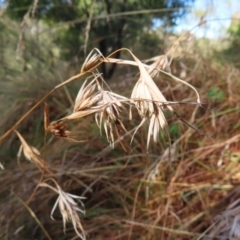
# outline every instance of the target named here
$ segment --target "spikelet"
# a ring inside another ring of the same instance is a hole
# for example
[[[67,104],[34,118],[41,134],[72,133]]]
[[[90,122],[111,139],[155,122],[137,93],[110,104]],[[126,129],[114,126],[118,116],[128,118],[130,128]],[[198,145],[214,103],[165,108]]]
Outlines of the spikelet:
[[[98,105],[101,109],[95,115],[95,119],[97,124],[100,129],[100,133],[103,125],[107,139],[111,146],[114,147],[114,140],[113,127],[116,123],[120,125],[125,132],[126,130],[122,122],[120,114],[125,109],[121,101],[122,100],[128,101],[128,99],[123,97],[123,96],[116,94],[110,91],[106,91],[101,88],[99,88],[99,93],[100,97],[98,102],[97,103],[97,107]],[[117,132],[117,128],[115,128],[116,130]]]
[[[80,72],[85,72],[92,71],[103,61],[100,61],[104,58],[99,50],[95,48],[95,49],[92,50],[89,54],[85,60],[83,64]],[[93,53],[95,51],[98,53]]]
[[[25,157],[25,158],[31,162],[35,163],[38,167],[43,168],[44,168],[44,162],[40,155],[40,153],[35,147],[28,145],[24,138],[21,135],[16,129],[15,132],[19,138],[22,144],[21,145],[18,154],[17,153],[18,160],[18,162],[21,156],[22,151]]]
[[[72,222],[74,229],[76,233],[82,240],[86,240],[86,235],[81,223],[78,213],[79,212],[83,214],[85,214],[85,210],[78,207],[77,202],[73,199],[76,199],[82,206],[83,208],[83,203],[80,201],[85,198],[64,192],[58,184],[54,181],[57,187],[58,188],[55,188],[48,184],[43,182],[43,183],[38,184],[40,185],[38,186],[47,187],[51,189],[59,195],[55,203],[51,212],[51,217],[54,221],[53,214],[58,204],[58,206],[63,219],[63,223],[64,233],[66,230],[66,223],[70,221]]]

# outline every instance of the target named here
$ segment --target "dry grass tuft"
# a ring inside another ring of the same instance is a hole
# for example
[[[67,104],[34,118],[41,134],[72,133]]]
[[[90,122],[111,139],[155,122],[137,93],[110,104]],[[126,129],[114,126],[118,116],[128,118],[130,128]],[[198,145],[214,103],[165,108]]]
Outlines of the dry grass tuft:
[[[21,84],[14,97],[19,99],[10,110],[9,108],[0,123],[1,128],[8,126],[9,130],[1,135],[2,147],[8,154],[0,152],[2,158],[0,168],[5,170],[0,172],[0,213],[1,239],[25,239],[30,238],[47,239],[119,239],[123,240],[138,239],[213,239],[220,235],[224,238],[239,238],[239,165],[238,108],[236,104],[239,100],[238,87],[238,72],[232,71],[229,78],[229,67],[219,68],[218,64],[205,58],[196,45],[181,61],[185,62],[184,75],[182,65],[177,64],[172,52],[181,47],[178,41],[166,54],[151,58],[147,61],[141,61],[129,49],[118,49],[130,55],[131,59],[113,59],[112,54],[104,57],[96,48],[88,55],[79,73],[60,83],[55,81],[58,71],[45,79],[52,79],[52,84],[37,86],[29,104],[21,90],[26,83],[17,79]],[[103,63],[118,64],[118,75],[113,83],[106,84],[98,68]],[[18,157],[22,151],[26,159],[34,163],[22,162],[20,172],[14,160],[19,142],[15,135],[22,141]],[[122,67],[137,67],[138,74],[130,80],[123,74]],[[218,140],[210,139],[207,134],[211,128]],[[80,78],[86,78],[80,88],[75,81]],[[201,136],[191,129],[201,129]],[[87,198],[85,205],[86,214],[81,199]],[[49,213],[52,218],[54,213],[54,223],[47,217]],[[87,143],[79,143],[80,139],[88,139]],[[29,145],[24,138],[29,140],[36,148]],[[216,107],[218,111],[205,111]],[[28,112],[19,118],[21,112]],[[39,97],[39,101],[35,101],[35,95]],[[187,128],[182,122],[193,128]],[[171,138],[165,138],[166,132]],[[237,124],[232,128],[232,121]],[[36,221],[29,221],[32,216]],[[59,196],[55,202],[56,192]],[[62,223],[65,234],[62,234]],[[186,76],[182,80],[179,75]],[[200,95],[206,105],[200,100]],[[44,95],[46,88],[48,93]]]

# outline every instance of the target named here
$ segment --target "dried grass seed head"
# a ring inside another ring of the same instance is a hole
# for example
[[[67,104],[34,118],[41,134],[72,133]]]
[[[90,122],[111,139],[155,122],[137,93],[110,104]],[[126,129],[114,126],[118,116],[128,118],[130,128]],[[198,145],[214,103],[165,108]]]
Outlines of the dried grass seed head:
[[[171,106],[169,106],[168,102],[159,89],[146,69],[151,69],[151,67],[145,65],[139,60],[135,57],[135,60],[139,68],[140,72],[140,77],[138,81],[133,90],[131,98],[132,98],[136,95],[139,99],[139,100],[143,99],[150,101],[155,101],[156,104],[160,106],[167,106],[167,108],[171,111],[173,110]],[[152,112],[155,108],[153,107],[149,110]]]
[[[71,132],[66,130],[67,128],[66,124],[61,120],[56,120],[58,121],[54,121],[50,123],[47,129],[47,132],[52,134],[57,137],[66,138],[70,136],[71,134]]]
[[[167,122],[164,114],[160,107],[157,114],[152,114],[151,118],[150,116],[150,121],[149,125],[147,141],[147,148],[148,150],[151,136],[153,137],[153,140],[155,143],[158,142],[159,138],[160,131],[164,129],[167,124]]]
[[[43,168],[44,166],[43,160],[40,155],[40,152],[34,147],[29,145],[17,130],[15,130],[15,132],[19,138],[21,142],[21,145],[17,155],[19,162],[20,156],[21,158],[22,151],[27,160],[34,163],[39,167]]]
[[[147,149],[149,146],[150,137],[153,136],[154,142],[157,142],[160,131],[164,129],[167,124],[163,111],[166,106],[171,112],[173,110],[171,106],[169,106],[168,102],[159,89],[148,72],[143,64],[138,60],[138,64],[140,72],[140,77],[133,90],[131,97],[139,113],[142,119],[142,121],[134,132],[133,137],[139,128],[148,120],[150,120],[149,131],[148,129],[148,134]],[[130,118],[132,117],[131,108],[130,110]]]
[[[131,99],[132,99],[139,114],[142,118],[148,117],[154,110],[153,104],[153,100],[150,92],[148,87],[145,82],[141,79],[140,78],[134,87],[134,88],[131,95]],[[131,115],[132,117],[132,114]]]
[[[72,133],[72,132],[67,130],[67,127],[64,121],[62,120],[58,120],[50,123],[47,129],[47,133],[50,133],[57,137],[61,138],[74,142],[82,142],[86,140],[76,140],[77,136]]]
[[[133,90],[131,97],[134,101],[135,107],[137,108],[138,112],[142,119],[142,121],[134,132],[133,137],[138,130],[145,122],[149,120],[149,125],[147,143],[147,148],[148,150],[151,136],[153,136],[153,141],[156,142],[158,141],[160,131],[164,129],[167,124],[167,122],[165,116],[163,112],[164,104],[163,106],[162,101],[158,101],[154,100],[154,94],[145,82],[144,80],[140,79],[139,79]],[[167,103],[166,99],[164,102]],[[161,96],[162,95],[160,95],[159,100]]]
[[[41,183],[40,186],[47,187],[51,189],[55,192],[59,194],[59,195],[55,203],[51,212],[51,217],[54,221],[53,215],[54,211],[55,211],[57,206],[58,206],[63,219],[63,224],[64,232],[65,234],[66,228],[66,223],[70,221],[72,222],[74,229],[76,233],[82,240],[86,240],[86,235],[82,225],[79,217],[78,212],[85,214],[85,210],[78,207],[76,200],[81,204],[82,208],[84,208],[84,206],[81,200],[85,198],[81,197],[71,194],[64,192],[58,184],[54,181],[57,187],[58,188],[55,188],[50,185],[46,183]]]
[[[102,90],[99,94],[100,96],[99,100],[96,105],[102,108],[102,111],[96,114],[100,114],[106,119],[110,119],[115,121],[116,120],[120,120],[120,112],[125,109],[122,104],[121,101],[121,100],[125,99],[125,98],[121,96],[110,91],[106,91]]]
[[[49,108],[47,104],[48,103],[45,103],[44,110],[44,123],[45,135],[46,137],[49,133],[57,137],[62,138],[75,142],[83,142],[78,140],[77,140],[75,135],[71,132],[67,130],[67,127],[63,120],[60,120],[54,121],[50,123],[49,118]]]
[[[101,108],[97,109],[96,104],[97,103],[100,97],[100,96],[96,90],[96,83],[97,79],[100,75],[98,74],[96,75],[95,75],[93,80],[87,85],[86,85],[88,81],[88,77],[85,81],[81,87],[77,95],[74,106],[73,111],[73,113],[68,116],[63,118],[62,120],[65,120],[78,119],[83,117],[97,112]]]
[[[157,56],[146,61],[146,62],[151,61],[153,61],[153,63],[149,65],[149,69],[148,67],[147,71],[150,75],[153,78],[157,76],[158,76],[159,72],[159,70],[165,70],[170,71],[170,64],[168,60],[168,57],[165,55],[159,55],[161,56]]]
[[[99,97],[95,92],[96,86],[96,77],[87,85],[88,80],[87,78],[81,87],[77,95],[74,106],[74,110],[72,111],[76,112],[86,110],[90,108],[98,101]]]
[[[72,119],[76,119],[95,113],[95,119],[100,131],[103,124],[107,138],[110,143],[114,143],[113,127],[113,123],[117,121],[122,127],[125,130],[121,120],[120,114],[122,110],[124,110],[123,106],[122,101],[129,101],[129,99],[122,96],[114,93],[111,91],[105,91],[99,83],[98,77],[102,81],[100,82],[104,82],[100,74],[96,74],[91,82],[86,86],[87,80],[85,81],[80,89],[75,101],[74,112],[70,115],[61,120],[68,119],[68,120]]]
[[[99,85],[99,93],[100,97],[98,103],[97,101],[97,106],[101,108],[102,109],[95,114],[95,119],[97,124],[101,131],[103,124],[105,131],[105,133],[107,137],[108,141],[112,146],[113,147],[114,140],[113,129],[113,124],[117,123],[121,125],[122,128],[126,131],[126,130],[122,122],[120,114],[123,110],[127,110],[123,107],[122,101],[128,101],[130,100],[120,95],[114,93],[110,91],[107,91],[103,90]]]
[[[95,49],[92,50],[89,54],[85,60],[83,64],[80,72],[85,72],[94,70],[94,68],[95,68],[103,61],[100,61],[104,58],[102,54],[99,50],[95,48]],[[94,53],[94,51],[96,52],[98,53]]]

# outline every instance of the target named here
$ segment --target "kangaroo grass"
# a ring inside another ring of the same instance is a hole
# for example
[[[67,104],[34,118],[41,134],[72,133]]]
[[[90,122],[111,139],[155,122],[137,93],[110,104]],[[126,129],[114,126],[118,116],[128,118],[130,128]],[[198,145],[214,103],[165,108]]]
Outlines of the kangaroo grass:
[[[132,134],[130,143],[140,142],[134,138],[141,128],[147,125],[147,140],[143,140],[139,147],[145,146],[147,158],[149,162],[151,156],[148,152],[151,146],[151,139],[156,145],[160,141],[162,132],[167,133],[169,144],[169,161],[172,152],[177,152],[172,147],[170,137],[168,134],[168,124],[166,112],[172,113],[182,122],[202,134],[208,136],[181,118],[174,108],[177,104],[202,105],[198,91],[189,83],[163,70],[171,68],[168,59],[168,55],[162,55],[157,58],[151,59],[152,64],[148,65],[139,60],[129,49],[122,48],[105,57],[101,53],[98,49],[93,49],[86,58],[79,73],[56,86],[46,94],[33,106],[7,131],[1,136],[0,141],[4,140],[13,130],[20,140],[21,144],[17,157],[18,163],[22,152],[27,160],[36,165],[41,174],[39,181],[27,202],[23,204],[28,206],[32,200],[34,196],[39,196],[38,191],[39,187],[46,187],[59,195],[54,205],[50,214],[53,220],[53,214],[58,205],[62,217],[64,233],[66,230],[66,223],[70,221],[72,224],[76,235],[82,239],[86,239],[87,235],[78,214],[86,214],[83,208],[82,197],[64,191],[64,186],[60,186],[58,172],[60,171],[58,166],[50,167],[48,162],[49,158],[47,151],[48,147],[47,138],[52,135],[54,137],[76,143],[83,142],[75,132],[68,129],[68,123],[73,120],[83,119],[89,116],[95,115],[95,122],[101,134],[104,132],[110,147],[114,148],[119,142],[126,154],[129,151],[133,152],[133,149],[129,148],[124,140],[128,135]],[[67,170],[60,174],[65,175],[71,174],[76,175],[80,174],[93,180],[94,183],[84,184],[88,190],[85,190],[90,194],[92,187],[100,181],[104,185],[102,192],[107,195],[112,193],[113,187],[118,193],[116,197],[119,202],[123,201],[127,203],[128,201],[133,203],[132,211],[126,210],[131,220],[125,222],[132,226],[123,234],[131,239],[135,226],[150,227],[144,223],[133,221],[138,213],[136,212],[141,188],[145,186],[143,180],[134,184],[138,185],[136,195],[133,197],[116,184],[111,182],[107,181],[117,170],[122,171],[126,168],[126,164],[117,165],[116,162],[109,162],[110,166],[102,166],[101,162],[109,148],[98,153],[98,158],[91,162],[93,164],[85,168]],[[97,68],[103,63],[112,63],[136,66],[139,71],[138,78],[132,92],[130,97],[123,96],[112,91]],[[64,86],[85,76],[86,78],[79,90],[72,108],[72,112],[65,116],[51,122],[49,118],[50,112],[49,107],[46,101],[52,93]],[[40,152],[34,147],[28,144],[20,133],[15,129],[39,106],[44,102],[44,144],[43,149],[44,153],[42,158]],[[177,170],[173,175],[171,172],[172,167],[170,165],[168,170],[171,174],[171,179],[166,186],[166,191],[170,193],[164,194],[162,198],[158,197],[148,204],[153,205],[158,201],[165,201],[166,206],[164,211],[157,218],[151,228],[157,229],[162,231],[161,235],[163,240],[165,232],[176,234],[191,236],[198,236],[198,234],[188,232],[184,230],[174,230],[168,226],[167,220],[162,222],[162,227],[156,226],[163,216],[170,214],[174,196],[179,195],[182,191],[175,191],[175,182],[180,174],[182,165],[179,165]],[[183,84],[191,89],[196,96],[196,102],[176,101],[168,101],[153,79],[162,75],[166,76],[168,80]],[[163,167],[156,163],[151,171],[146,171],[143,175],[144,169],[132,177],[145,176],[141,179],[153,180],[153,175],[157,178],[156,168],[161,168]],[[132,60],[116,59],[111,57],[118,51],[125,51],[131,56]],[[125,115],[127,120],[133,122],[136,115],[140,120],[136,127],[129,129],[129,124],[126,124]],[[137,169],[139,164],[131,163],[131,169]],[[68,184],[77,179],[76,177],[69,177]],[[98,172],[103,172],[101,177],[95,177]],[[128,181],[126,183],[127,187],[133,188]],[[47,237],[50,238],[44,228],[42,229]],[[150,230],[149,237],[154,233]],[[99,202],[94,207],[98,208]],[[107,202],[108,198],[102,201]],[[133,160],[129,159],[129,164]],[[77,206],[79,202],[81,207]],[[50,173],[50,177],[46,175]]]

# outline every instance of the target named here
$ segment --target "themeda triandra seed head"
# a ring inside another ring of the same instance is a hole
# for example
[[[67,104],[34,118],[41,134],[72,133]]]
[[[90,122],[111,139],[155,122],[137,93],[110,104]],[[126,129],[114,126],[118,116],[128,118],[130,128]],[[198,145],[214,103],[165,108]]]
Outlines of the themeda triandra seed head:
[[[96,86],[96,82],[99,75],[95,75],[94,79],[87,85],[86,86],[88,79],[85,80],[78,93],[76,98],[73,110],[73,113],[68,116],[63,118],[62,120],[66,120],[77,119],[90,115],[100,110],[96,106],[96,104],[100,97],[96,90],[95,92]]]
[[[40,152],[34,147],[29,145],[22,136],[17,130],[14,130],[21,142],[21,145],[17,155],[18,159],[18,163],[21,156],[23,150],[23,153],[27,160],[29,160],[31,162],[35,163],[38,167],[43,168],[44,168],[44,162],[40,155]]]
[[[140,71],[140,77],[133,90],[131,97],[131,99],[138,111],[138,112],[142,119],[142,121],[134,132],[133,137],[138,129],[147,121],[151,121],[150,122],[148,134],[147,148],[149,145],[150,137],[153,136],[154,142],[157,142],[160,130],[163,130],[167,123],[163,111],[165,106],[171,111],[173,110],[171,106],[169,106],[168,102],[163,95],[149,74],[144,65],[139,61],[138,64]],[[130,110],[130,116],[132,116],[131,109]]]
[[[153,63],[149,65],[149,68],[147,70],[150,75],[153,79],[155,77],[159,74],[159,70],[165,70],[170,71],[170,65],[168,59],[169,58],[165,55],[159,55],[161,56],[157,56],[146,61],[153,61]]]
[[[77,140],[75,135],[70,131],[67,130],[67,127],[63,120],[57,120],[59,121],[54,121],[50,123],[47,129],[47,133],[50,133],[57,137],[61,138],[74,142],[82,142],[86,140]]]
[[[91,82],[87,84],[88,80],[87,78],[84,83],[82,85],[77,95],[74,106],[74,110],[73,111],[75,112],[87,110],[93,106],[98,100],[99,96],[96,95],[95,90],[97,85],[96,84],[96,78],[98,77],[95,77]]]
[[[100,51],[96,48],[94,48],[88,55],[85,60],[83,64],[80,72],[84,72],[93,71],[97,66],[101,64],[102,61],[100,60],[104,59],[104,57]],[[94,53],[94,51],[96,52],[98,53]]]
[[[114,140],[113,127],[117,122],[122,128],[122,129],[126,131],[126,130],[122,122],[120,114],[125,109],[121,101],[128,101],[128,99],[120,95],[114,93],[110,91],[106,91],[101,88],[99,88],[99,99],[97,103],[97,105],[101,110],[98,111],[95,115],[96,122],[101,132],[102,125],[103,125],[108,142],[110,143],[113,148],[114,146]]]
[[[43,187],[47,187],[51,189],[55,192],[59,194],[59,195],[55,203],[51,212],[51,217],[54,221],[53,214],[54,212],[57,206],[58,206],[63,219],[63,223],[64,233],[66,230],[66,223],[70,221],[72,222],[74,229],[76,233],[82,240],[86,240],[86,235],[81,223],[78,213],[79,212],[83,214],[85,214],[85,210],[78,207],[76,200],[80,203],[83,208],[83,204],[81,200],[85,198],[84,197],[80,197],[75,195],[64,192],[58,184],[54,181],[57,187],[58,188],[55,188],[50,185],[46,183],[40,183],[39,185]]]
[[[81,72],[85,72],[89,71],[94,70],[94,68],[98,66],[101,62],[102,56],[97,54],[93,54],[89,59],[87,58],[84,63],[81,69]]]

